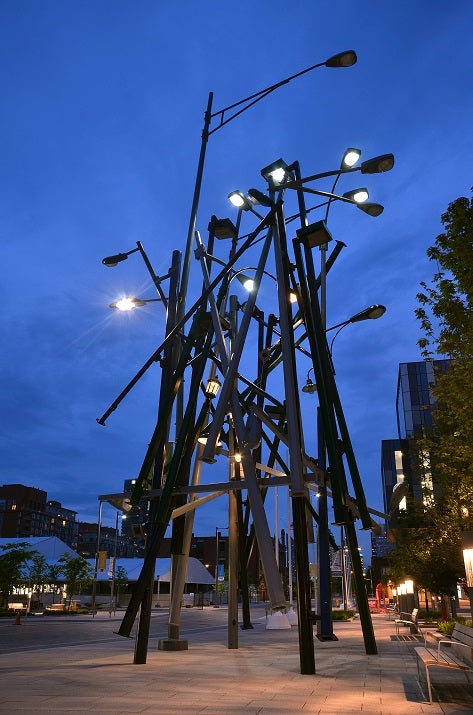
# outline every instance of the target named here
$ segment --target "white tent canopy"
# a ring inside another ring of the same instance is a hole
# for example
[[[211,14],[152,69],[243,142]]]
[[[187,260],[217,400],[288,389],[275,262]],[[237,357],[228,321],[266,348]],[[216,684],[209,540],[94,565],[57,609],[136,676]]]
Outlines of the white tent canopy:
[[[0,547],[4,547],[10,544],[25,544],[28,550],[35,551],[44,557],[49,565],[55,565],[64,553],[75,558],[79,555],[66,544],[57,537],[51,536],[49,537],[30,537],[0,538]],[[1,549],[0,554],[2,553],[3,549]]]
[[[189,557],[186,576],[186,583],[191,584],[209,585],[214,584],[215,580],[212,575],[199,560],[193,557]],[[144,559],[140,558],[117,558],[115,565],[115,572],[118,567],[122,567],[126,573],[128,581],[132,582],[137,580],[141,571]],[[157,558],[155,568],[155,581],[166,582],[170,582],[171,570],[171,558]],[[97,574],[97,580],[101,581],[109,578],[107,561],[107,568]],[[87,559],[91,566],[95,567],[95,559]]]
[[[79,556],[75,551],[57,537],[50,537],[0,538],[0,547],[10,544],[17,544],[24,543],[27,549],[37,552],[43,556],[49,565],[55,565],[64,553],[75,558]],[[199,560],[189,556],[186,577],[186,584],[210,585],[215,583],[214,577]],[[115,569],[122,567],[126,572],[128,581],[132,582],[137,580],[143,565],[143,558],[116,558]],[[157,558],[155,568],[155,581],[170,582],[171,568],[171,558]],[[107,559],[107,566],[104,571],[97,572],[97,581],[109,580],[109,559]],[[86,559],[93,569],[95,569],[95,559]]]

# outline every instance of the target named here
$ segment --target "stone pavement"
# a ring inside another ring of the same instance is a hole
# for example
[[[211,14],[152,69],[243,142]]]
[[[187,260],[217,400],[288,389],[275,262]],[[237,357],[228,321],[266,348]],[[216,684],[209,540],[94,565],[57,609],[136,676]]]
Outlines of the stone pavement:
[[[378,654],[366,656],[360,622],[333,623],[337,641],[320,642],[315,638],[316,675],[300,675],[297,626],[287,630],[267,630],[264,610],[259,609],[252,616],[253,630],[239,630],[239,649],[229,650],[226,646],[226,609],[183,609],[180,636],[189,640],[189,650],[180,652],[158,651],[157,637],[166,637],[166,614],[153,615],[149,652],[146,665],[133,665],[133,641],[114,635],[122,618],[109,618],[108,613],[96,615],[95,621],[100,628],[93,640],[81,637],[81,621],[76,620],[70,643],[53,642],[53,622],[44,622],[48,617],[30,618],[20,627],[1,623],[0,638],[4,641],[0,656],[0,712],[18,715],[57,713],[120,715],[139,713],[169,715],[291,715],[296,713],[316,715],[420,715],[471,715],[473,711],[473,685],[469,686],[463,673],[438,669],[432,673],[435,703],[429,704],[419,687],[413,647],[420,641],[406,632],[398,638],[392,621],[382,614],[372,614]],[[39,644],[40,630],[51,633],[51,642]],[[91,628],[91,617],[76,615],[75,619],[87,619],[87,628]]]

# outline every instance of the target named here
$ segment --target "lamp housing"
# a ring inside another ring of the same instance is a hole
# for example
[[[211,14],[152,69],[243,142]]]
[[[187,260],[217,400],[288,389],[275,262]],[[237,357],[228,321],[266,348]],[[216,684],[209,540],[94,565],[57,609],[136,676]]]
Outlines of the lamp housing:
[[[106,257],[102,259],[102,264],[108,267],[114,267],[119,263],[128,259],[128,253],[119,253],[114,255]]]
[[[386,307],[380,304],[375,304],[371,306],[356,314],[349,319],[349,322],[352,323],[361,321],[369,319],[377,319],[381,317],[386,311]]]
[[[388,171],[392,169],[394,165],[394,156],[391,152],[387,154],[381,155],[368,160],[362,162],[360,169],[362,174],[367,174],[380,173]]]
[[[333,239],[328,229],[324,220],[320,220],[301,228],[296,231],[297,236],[300,242],[311,248],[324,245],[328,243]]]
[[[218,239],[235,239],[238,235],[238,230],[229,218],[218,219],[215,215],[212,215],[211,219],[208,225],[208,230]]]
[[[357,56],[356,52],[352,50],[348,50],[337,54],[331,57],[325,62],[325,66],[330,67],[349,67],[353,65],[357,62]]]
[[[367,201],[363,203],[357,203],[356,206],[361,210],[372,217],[376,217],[382,214],[385,208],[381,205],[376,203],[368,202]]]
[[[205,390],[205,394],[207,398],[211,399],[215,398],[221,386],[221,384],[217,377],[210,377],[207,382]]]
[[[254,204],[260,205],[268,207],[272,207],[273,203],[272,199],[259,190],[251,187],[248,191],[248,196]]]
[[[302,392],[310,394],[312,394],[317,391],[317,385],[309,378],[308,377],[306,383],[302,388]]]
[[[287,163],[281,158],[280,158],[262,169],[260,173],[270,186],[276,187],[282,184],[288,175],[293,179],[291,172],[289,172]]]

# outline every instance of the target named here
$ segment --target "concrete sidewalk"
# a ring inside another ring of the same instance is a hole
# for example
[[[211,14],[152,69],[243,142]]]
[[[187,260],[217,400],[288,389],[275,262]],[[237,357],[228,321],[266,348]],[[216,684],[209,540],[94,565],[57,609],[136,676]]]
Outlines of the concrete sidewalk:
[[[229,651],[226,646],[225,609],[211,609],[208,614],[183,609],[181,635],[189,640],[189,650],[182,652],[157,651],[157,636],[151,636],[147,664],[133,665],[133,641],[113,635],[121,619],[110,619],[93,642],[80,643],[80,625],[78,621],[74,644],[35,647],[34,635],[37,624],[28,622],[21,633],[12,625],[2,628],[1,637],[21,638],[22,643],[0,656],[1,687],[0,692],[0,711],[22,715],[37,713],[98,713],[120,715],[139,713],[167,715],[292,715],[296,713],[327,715],[359,713],[366,715],[442,715],[471,715],[473,711],[473,686],[469,686],[462,672],[433,671],[434,697],[442,702],[428,703],[418,684],[414,648],[420,641],[407,633],[399,638],[395,636],[394,623],[381,614],[373,614],[378,655],[366,655],[359,621],[333,624],[338,641],[320,642],[316,639],[316,675],[300,675],[297,626],[287,630],[267,630],[264,612],[258,610],[251,630],[239,630],[239,649]],[[159,638],[163,636],[166,615],[162,614]],[[108,619],[108,614],[99,614],[100,621]]]

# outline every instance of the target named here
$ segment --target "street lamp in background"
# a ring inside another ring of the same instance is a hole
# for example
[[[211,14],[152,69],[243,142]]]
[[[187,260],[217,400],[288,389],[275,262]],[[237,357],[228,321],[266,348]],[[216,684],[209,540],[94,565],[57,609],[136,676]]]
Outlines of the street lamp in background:
[[[215,527],[216,545],[216,554],[215,577],[215,600],[214,607],[219,607],[221,604],[221,597],[218,590],[219,582],[224,580],[224,573],[222,578],[220,577],[219,562],[220,540],[220,531],[228,529],[228,527]],[[223,565],[225,568],[225,561]]]
[[[106,552],[101,551],[101,538],[102,518],[103,504],[108,503],[116,509],[117,509],[114,546],[114,557],[116,557],[118,530],[118,512],[125,514],[132,510],[133,506],[127,496],[119,497],[99,496],[99,501],[98,522],[96,550],[94,564],[94,573],[92,587],[92,602],[91,607],[93,618],[96,612],[96,603],[97,585],[99,566],[101,567],[100,560],[104,555],[103,571],[105,568]],[[114,579],[113,573],[112,590],[110,597],[110,605],[112,602]],[[113,568],[115,572],[115,563],[113,563]]]
[[[466,584],[464,588],[470,601],[470,609],[473,616],[473,531],[462,531],[462,547],[466,578]]]

